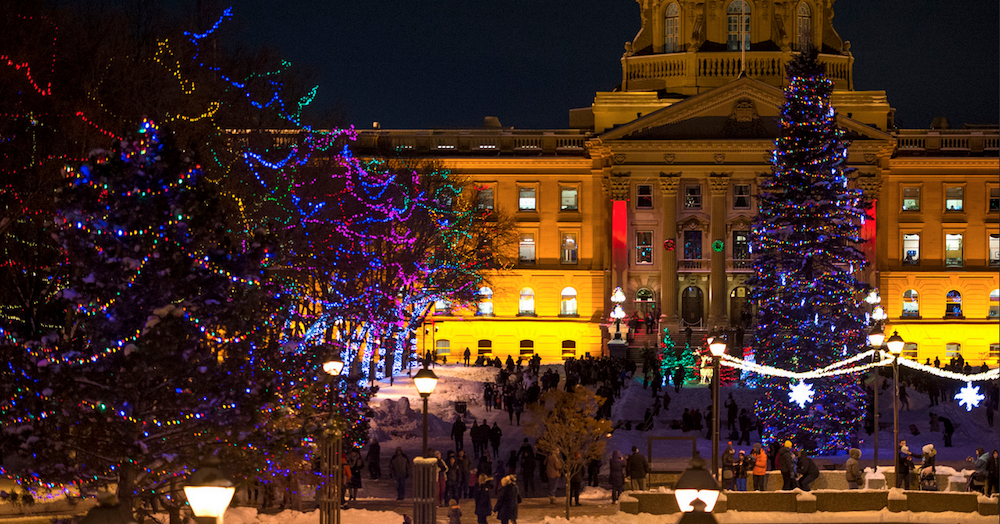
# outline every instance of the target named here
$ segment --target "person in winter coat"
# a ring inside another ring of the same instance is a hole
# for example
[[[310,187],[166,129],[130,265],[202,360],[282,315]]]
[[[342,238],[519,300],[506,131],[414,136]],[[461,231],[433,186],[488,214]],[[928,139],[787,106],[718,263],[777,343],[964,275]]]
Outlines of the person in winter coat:
[[[1000,466],[998,454],[998,450],[994,449],[989,455],[987,465],[987,478],[985,495],[990,497],[993,493],[998,491],[998,478],[1000,478]]]
[[[777,458],[778,467],[783,479],[783,483],[782,490],[793,490],[796,486],[793,476],[792,452],[791,454],[792,445],[791,441],[786,440],[782,446],[778,451]]]
[[[456,419],[453,425],[451,433],[451,437],[455,442],[455,447],[456,451],[464,449],[464,437],[466,430],[466,426],[460,415]]]
[[[738,419],[740,431],[740,436],[736,445],[744,444],[749,445],[750,443],[751,420],[746,408],[742,409]]]
[[[493,451],[493,457],[496,458],[499,456],[499,451],[500,443],[502,436],[502,432],[496,422],[494,422],[490,430],[490,436],[489,440]]]
[[[362,484],[361,473],[364,466],[364,462],[359,451],[356,449],[352,449],[348,456],[348,461],[351,471],[351,479],[348,484],[349,492],[349,500],[353,501],[356,500],[358,489],[362,489]]]
[[[913,468],[913,462],[911,454],[905,440],[901,440],[900,443],[899,453],[897,457],[899,474],[896,480],[896,487],[899,488],[901,487],[906,490],[910,490],[910,474]]]
[[[459,470],[459,482],[456,497],[457,501],[459,497],[464,498],[471,498],[472,495],[469,491],[469,486],[470,472],[472,469],[471,461],[464,451],[464,450],[458,452],[456,459],[456,463]]]
[[[521,478],[524,479],[526,494],[534,495],[535,489],[535,473],[536,465],[535,454],[526,439],[519,452],[519,457],[522,476]]]
[[[546,459],[546,465],[545,469],[548,482],[550,504],[555,504],[555,495],[558,488],[559,480],[563,473],[563,463],[559,455],[559,450],[554,450]]]
[[[920,489],[923,491],[938,491],[938,486],[936,476],[936,456],[937,452],[932,443],[922,447],[922,454],[923,460],[920,472]]]
[[[570,491],[571,505],[574,504],[578,507],[580,505],[579,498],[582,490],[583,478],[583,467],[578,467],[570,479]],[[581,454],[577,453],[576,457],[579,464]]]
[[[609,482],[611,487],[612,497],[612,503],[616,503],[623,490],[625,481],[625,474],[626,460],[618,450],[614,450],[609,461]]]
[[[721,458],[722,476],[722,489],[729,491],[733,490],[736,473],[734,461],[736,460],[735,451],[730,440]]]
[[[646,477],[649,471],[649,465],[646,457],[640,454],[637,447],[633,446],[632,453],[627,460],[627,473],[631,480],[631,489],[635,491],[645,491],[647,488],[647,481]]]
[[[462,513],[461,508],[457,503],[449,509],[449,524],[462,524],[461,519]]]
[[[988,463],[989,455],[987,455],[983,448],[979,447],[976,451],[975,457],[970,456],[965,460],[973,463],[975,471],[969,478],[969,491],[977,491],[983,493],[985,492],[985,485],[988,474]]]
[[[405,491],[406,479],[411,475],[411,462],[403,451],[401,447],[397,447],[394,455],[390,461],[390,478],[396,479],[397,493],[397,500],[404,500],[405,496]]]
[[[369,467],[370,479],[375,480],[380,479],[381,475],[380,456],[380,446],[378,442],[375,438],[372,438],[366,458]]]
[[[501,524],[516,524],[518,512],[518,506],[522,500],[517,487],[515,475],[507,475],[501,481],[501,487],[498,494],[494,509]]]
[[[819,469],[815,463],[807,454],[806,450],[800,450],[798,457],[798,470],[801,476],[798,481],[799,487],[804,491],[811,491],[811,485],[819,476]]]
[[[851,448],[849,451],[849,458],[846,463],[845,466],[846,473],[845,474],[849,489],[858,489],[864,482],[864,480],[860,469],[859,460],[861,456],[861,450],[857,448]]]
[[[478,477],[478,484],[475,496],[475,512],[478,524],[487,524],[487,518],[492,512],[493,478],[485,474],[481,473]]]
[[[438,471],[438,480],[437,501],[439,506],[443,507],[445,503],[447,480],[448,465],[442,459],[440,451],[435,451],[433,455],[436,460],[436,463]]]
[[[747,489],[747,478],[751,473],[754,463],[754,458],[747,455],[744,450],[740,450],[738,456],[735,460],[734,464],[736,473],[734,488],[737,491],[741,491],[745,492]]]
[[[460,496],[459,494],[460,484],[462,480],[460,467],[455,456],[449,456],[447,463],[448,469],[446,473],[446,485],[444,501],[446,506],[453,498],[456,503],[460,502]]]
[[[767,470],[767,462],[768,458],[766,453],[761,444],[755,442],[751,455],[754,459],[752,471],[753,479],[753,485],[754,491],[765,491],[767,478],[766,474]]]

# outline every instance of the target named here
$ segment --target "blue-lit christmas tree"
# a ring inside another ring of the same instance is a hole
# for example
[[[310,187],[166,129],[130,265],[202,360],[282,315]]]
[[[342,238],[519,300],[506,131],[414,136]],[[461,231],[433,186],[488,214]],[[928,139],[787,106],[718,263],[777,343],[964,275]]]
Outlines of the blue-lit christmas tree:
[[[864,343],[864,319],[860,304],[860,293],[865,287],[855,276],[865,263],[863,253],[855,247],[868,205],[860,191],[849,187],[850,168],[845,167],[849,146],[836,122],[835,112],[828,99],[835,83],[824,76],[824,66],[816,61],[816,52],[803,52],[785,67],[790,78],[780,122],[781,136],[777,139],[773,156],[773,174],[760,185],[759,213],[753,226],[754,274],[752,298],[757,302],[756,362],[794,371],[816,370],[857,353]],[[812,402],[801,407],[791,402],[787,393],[793,380],[766,376],[761,385],[768,389],[765,398],[756,406],[765,426],[764,437],[767,441],[788,439],[820,453],[831,453],[848,448],[864,413],[864,398],[859,384],[853,377],[835,377],[808,381],[816,392]]]

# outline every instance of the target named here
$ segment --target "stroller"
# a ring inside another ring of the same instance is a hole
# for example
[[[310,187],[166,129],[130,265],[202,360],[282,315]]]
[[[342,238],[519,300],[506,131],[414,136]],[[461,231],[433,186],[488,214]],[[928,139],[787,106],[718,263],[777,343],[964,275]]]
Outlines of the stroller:
[[[920,482],[920,490],[925,491],[938,491],[938,486],[936,476],[936,467],[934,466],[925,468],[921,468],[919,476]]]

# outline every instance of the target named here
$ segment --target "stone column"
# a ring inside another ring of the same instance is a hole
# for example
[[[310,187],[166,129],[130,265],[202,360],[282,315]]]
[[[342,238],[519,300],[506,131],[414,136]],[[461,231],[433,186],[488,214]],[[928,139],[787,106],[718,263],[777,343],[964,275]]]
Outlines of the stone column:
[[[631,187],[631,183],[629,173],[609,175],[608,180],[610,192],[612,264],[612,290],[618,286],[627,291],[628,285],[629,249],[628,201]]]
[[[725,247],[720,252],[715,250],[716,242],[721,241],[724,247],[726,243],[726,200],[730,179],[729,174],[714,173],[709,177],[711,197],[711,216],[710,235],[712,243],[710,247],[711,253],[710,304],[709,329],[716,327],[726,327],[728,323],[726,303],[728,297],[726,291],[726,251]]]
[[[660,291],[661,313],[660,321],[661,327],[670,327],[673,334],[677,335],[675,328],[679,321],[677,309],[678,300],[677,287],[677,250],[681,248],[681,243],[677,237],[677,230],[676,207],[678,187],[680,179],[680,173],[661,173],[659,178],[663,207],[663,217],[662,233],[664,241],[674,240],[674,247],[671,251],[664,248],[661,266],[661,287]]]

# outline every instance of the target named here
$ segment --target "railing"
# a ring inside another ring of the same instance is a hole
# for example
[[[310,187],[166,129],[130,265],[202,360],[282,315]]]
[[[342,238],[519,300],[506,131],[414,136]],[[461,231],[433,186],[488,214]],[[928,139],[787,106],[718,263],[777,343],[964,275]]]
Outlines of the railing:
[[[550,130],[470,129],[468,130],[360,130],[357,143],[360,151],[376,150],[389,151],[401,150],[418,153],[499,155],[504,154],[529,154],[583,156],[587,134],[579,130]]]
[[[677,259],[677,267],[678,271],[694,272],[703,271],[708,271],[710,268],[710,260],[704,259]]]
[[[737,78],[744,69],[741,65],[742,59],[740,52],[686,52],[623,57],[623,77],[626,89],[643,88],[655,86],[678,92],[685,88],[712,87],[723,82],[710,83],[714,79],[726,81]],[[794,57],[797,53],[778,51],[747,51],[746,56],[745,71],[747,75],[777,86],[784,85],[784,64]],[[853,89],[852,81],[853,57],[848,55],[821,54],[818,59],[827,67],[827,76],[835,81],[838,89]]]
[[[748,259],[730,259],[727,270],[731,271],[740,272],[753,271],[753,261]]]
[[[945,156],[962,156],[971,155],[994,156],[998,154],[998,138],[1000,138],[1000,129],[992,129],[905,129],[896,131],[894,135],[897,140],[899,155],[915,155],[935,154]]]

